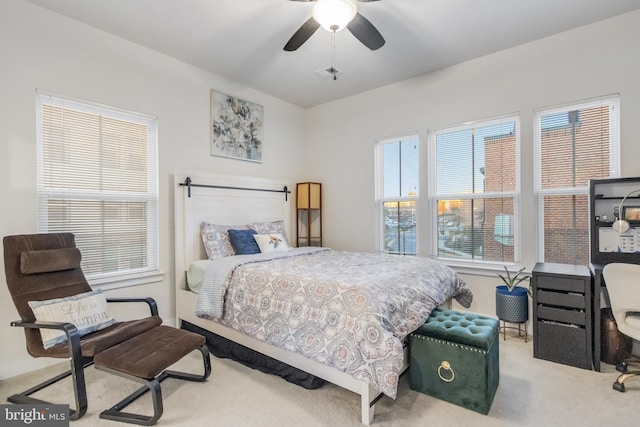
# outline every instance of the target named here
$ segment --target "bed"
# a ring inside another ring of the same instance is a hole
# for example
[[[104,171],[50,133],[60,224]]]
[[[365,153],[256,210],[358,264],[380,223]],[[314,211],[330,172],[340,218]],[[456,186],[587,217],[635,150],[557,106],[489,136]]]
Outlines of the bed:
[[[295,248],[285,251],[218,257],[212,261],[205,261],[212,247],[202,244],[201,224],[281,224],[283,234],[289,234],[290,196],[285,182],[267,179],[189,174],[175,174],[176,282],[176,317],[179,324],[187,322],[361,395],[361,422],[368,426],[373,420],[376,400],[383,394],[395,398],[398,377],[407,367],[407,349],[402,340],[428,317],[430,310],[452,298],[468,306],[472,296],[465,283],[453,272],[437,262],[419,258],[334,251],[326,248]],[[187,277],[197,263],[201,264],[202,288],[195,292],[189,288]],[[423,294],[413,283],[424,280],[434,281],[433,290]],[[419,270],[426,263],[443,279],[436,281]],[[407,280],[395,277],[395,270],[402,270]],[[253,288],[260,288],[256,294],[250,294]]]

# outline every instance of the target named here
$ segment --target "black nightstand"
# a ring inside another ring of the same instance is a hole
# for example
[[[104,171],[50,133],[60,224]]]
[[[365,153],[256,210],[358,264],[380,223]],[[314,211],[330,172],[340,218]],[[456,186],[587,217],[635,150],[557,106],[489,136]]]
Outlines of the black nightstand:
[[[593,357],[592,347],[593,333],[593,326],[591,310],[592,299],[591,294],[591,274],[589,268],[584,266],[544,263],[538,263],[532,271],[533,315],[534,357],[587,369],[592,369]]]

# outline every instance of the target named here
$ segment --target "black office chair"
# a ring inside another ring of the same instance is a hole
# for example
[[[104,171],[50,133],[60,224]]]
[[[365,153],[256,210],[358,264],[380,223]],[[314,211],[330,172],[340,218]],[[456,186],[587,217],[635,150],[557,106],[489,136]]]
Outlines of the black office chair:
[[[640,282],[640,265],[616,263],[605,265],[603,275],[609,297],[612,313],[617,324],[618,330],[623,334],[635,340],[640,340],[640,293],[638,289]],[[622,373],[613,384],[614,389],[621,392],[625,391],[624,381],[634,376],[640,375],[640,370],[629,371],[627,366],[631,363],[635,364],[640,362],[639,358],[633,358],[622,361],[616,365],[616,369]]]

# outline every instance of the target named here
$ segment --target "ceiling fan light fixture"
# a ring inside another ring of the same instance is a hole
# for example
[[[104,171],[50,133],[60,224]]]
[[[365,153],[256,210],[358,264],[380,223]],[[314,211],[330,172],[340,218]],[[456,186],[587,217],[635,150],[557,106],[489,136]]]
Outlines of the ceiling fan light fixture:
[[[318,0],[313,9],[312,15],[315,21],[319,23],[325,30],[332,32],[336,32],[343,29],[353,20],[357,13],[357,6],[355,0]]]

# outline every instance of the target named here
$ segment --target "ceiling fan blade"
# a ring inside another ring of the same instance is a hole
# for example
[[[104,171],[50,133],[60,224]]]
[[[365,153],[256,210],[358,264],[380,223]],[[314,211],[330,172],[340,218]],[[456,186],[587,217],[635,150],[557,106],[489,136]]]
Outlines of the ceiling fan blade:
[[[296,31],[284,47],[284,51],[295,51],[311,37],[321,25],[318,23],[311,17]]]
[[[377,50],[385,44],[385,40],[372,23],[359,13],[357,13],[355,17],[347,26],[348,30],[361,42],[371,50]]]

